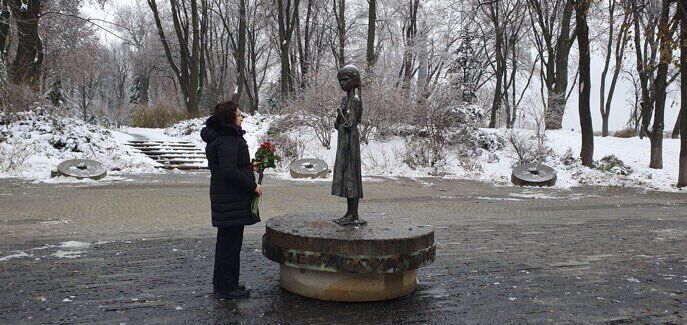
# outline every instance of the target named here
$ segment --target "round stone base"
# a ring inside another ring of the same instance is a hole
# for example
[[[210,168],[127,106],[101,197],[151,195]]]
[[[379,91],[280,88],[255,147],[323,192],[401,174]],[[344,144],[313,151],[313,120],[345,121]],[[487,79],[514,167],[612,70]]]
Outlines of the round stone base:
[[[282,288],[291,292],[307,297],[324,300],[354,302],[387,300],[404,296],[413,292],[417,285],[417,270],[394,273],[359,273],[329,272],[298,268],[282,264],[280,268],[280,283]]]

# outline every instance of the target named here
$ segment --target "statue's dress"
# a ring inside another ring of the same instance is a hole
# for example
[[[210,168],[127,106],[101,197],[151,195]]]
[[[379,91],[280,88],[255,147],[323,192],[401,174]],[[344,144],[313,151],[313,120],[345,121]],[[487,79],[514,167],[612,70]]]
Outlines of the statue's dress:
[[[338,111],[335,126],[338,132],[338,137],[336,157],[333,173],[332,191],[332,195],[349,198],[361,198],[363,197],[359,132],[358,127],[362,113],[362,102],[357,95],[350,98],[345,95],[342,101],[341,107]]]

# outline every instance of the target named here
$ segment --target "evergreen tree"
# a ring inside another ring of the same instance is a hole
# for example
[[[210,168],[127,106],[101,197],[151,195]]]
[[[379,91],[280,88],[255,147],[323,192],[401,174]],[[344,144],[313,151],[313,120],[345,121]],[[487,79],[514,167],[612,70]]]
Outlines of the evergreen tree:
[[[65,97],[63,91],[60,77],[55,77],[51,83],[49,91],[46,95],[47,99],[51,102],[54,107],[60,107],[64,102]]]

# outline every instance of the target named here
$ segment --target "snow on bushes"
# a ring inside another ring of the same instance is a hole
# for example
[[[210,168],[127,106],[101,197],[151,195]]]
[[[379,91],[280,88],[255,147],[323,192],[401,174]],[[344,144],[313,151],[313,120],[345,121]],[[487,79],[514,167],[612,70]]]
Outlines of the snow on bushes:
[[[155,162],[130,148],[119,144],[113,137],[110,131],[97,125],[87,124],[76,118],[52,116],[39,108],[33,111],[17,113],[14,119],[0,127],[0,177],[19,177],[32,180],[49,178],[50,172],[63,160],[79,158],[92,159],[102,162],[109,170],[123,173],[144,172],[154,171]]]
[[[595,163],[595,168],[599,169],[599,170],[612,173],[618,175],[624,175],[626,176],[632,174],[632,168],[624,164],[623,161],[614,155],[609,155],[604,157],[599,161]]]

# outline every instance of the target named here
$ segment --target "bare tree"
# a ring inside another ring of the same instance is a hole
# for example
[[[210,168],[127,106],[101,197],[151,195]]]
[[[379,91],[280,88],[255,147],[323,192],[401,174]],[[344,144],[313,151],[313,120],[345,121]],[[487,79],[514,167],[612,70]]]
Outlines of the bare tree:
[[[279,48],[281,68],[280,73],[280,83],[282,100],[288,94],[293,93],[293,80],[291,64],[291,55],[290,55],[292,36],[296,26],[296,20],[299,13],[299,6],[300,0],[276,0],[277,4],[277,18],[279,42],[278,48]]]
[[[332,0],[333,7],[333,11],[336,24],[337,45],[332,47],[332,51],[336,60],[338,67],[342,67],[346,64],[345,53],[346,31],[345,2],[345,0]]]
[[[510,88],[516,89],[516,77],[519,71],[519,53],[518,48],[520,44],[524,30],[525,15],[525,2],[521,0],[496,1],[484,2],[480,6],[492,28],[492,33],[483,33],[485,37],[493,37],[493,50],[494,56],[490,59],[496,82],[491,108],[489,127],[493,128],[497,126],[497,122],[501,108],[505,99],[507,108],[506,117],[506,123],[508,127],[512,127],[511,110],[515,111],[518,106],[511,106],[508,100]],[[515,92],[512,100],[516,100]],[[513,116],[517,115],[513,112]]]
[[[680,21],[680,34],[679,38],[680,50],[680,64],[681,86],[681,92],[680,123],[680,144],[679,169],[677,187],[680,188],[687,186],[687,5],[683,2],[678,2],[678,9]]]
[[[403,19],[402,29],[404,37],[404,48],[402,68],[398,76],[403,78],[402,84],[405,89],[410,88],[410,82],[416,70],[413,69],[416,49],[415,46],[417,33],[418,33],[417,23],[420,4],[420,0],[408,0],[406,16],[404,20]]]
[[[541,61],[542,68],[540,77],[546,89],[547,100],[546,105],[546,129],[561,129],[567,100],[569,53],[574,41],[575,36],[574,29],[571,33],[571,22],[573,10],[573,4],[567,0],[528,0],[531,23],[534,28],[532,36]]]
[[[569,0],[574,7],[575,12],[576,26],[575,30],[580,54],[579,73],[579,112],[582,137],[581,154],[582,164],[586,166],[591,167],[593,163],[593,152],[594,148],[592,123],[590,105],[590,100],[591,78],[590,73],[591,65],[590,52],[589,29],[587,21],[590,5],[589,0]]]
[[[608,0],[608,21],[609,25],[608,40],[606,46],[606,54],[604,64],[604,68],[601,75],[600,94],[600,109],[602,120],[602,136],[605,137],[609,135],[609,119],[612,102],[617,83],[622,67],[624,59],[625,49],[629,38],[628,34],[630,27],[631,12],[623,10],[623,20],[616,35],[615,33],[616,8],[618,4],[618,0]],[[612,53],[614,58],[614,65],[608,94],[606,94],[606,81],[609,70]],[[613,50],[614,43],[615,39],[615,46]]]
[[[123,43],[131,49],[127,53],[128,57],[131,62],[132,75],[136,84],[138,91],[137,97],[133,99],[136,104],[147,106],[150,102],[150,90],[151,80],[156,70],[161,70],[164,60],[157,51],[162,50],[157,44],[158,40],[155,34],[156,28],[149,12],[140,10],[140,0],[137,0],[133,5],[120,7],[115,11],[115,20],[116,26],[124,39]]]
[[[671,21],[671,10],[672,0],[662,0],[660,6],[654,1],[633,0],[631,7],[634,19],[633,23],[635,35],[634,39],[637,69],[639,76],[642,93],[641,110],[641,117],[642,129],[640,135],[645,135],[649,137],[651,143],[650,168],[661,169],[663,165],[662,158],[662,147],[664,127],[664,113],[667,94],[669,65],[672,60],[672,49],[675,44],[673,37],[677,24],[677,20]],[[653,126],[649,126],[653,118]]]
[[[10,36],[10,22],[11,12],[9,6],[9,0],[2,0],[0,3],[0,60],[4,61],[7,56],[8,47],[8,43]]]
[[[368,24],[367,35],[366,52],[366,56],[367,70],[372,71],[376,60],[375,53],[375,43],[376,23],[376,19],[377,0],[368,0]]]
[[[15,20],[18,36],[15,56],[10,67],[10,80],[16,84],[26,84],[30,86],[35,90],[38,90],[41,69],[44,57],[43,48],[43,43],[39,34],[39,20],[41,16],[44,2],[39,0],[9,0],[9,7]]]
[[[183,99],[189,116],[199,116],[199,103],[203,90],[206,75],[204,51],[208,25],[208,9],[207,0],[169,0],[175,38],[174,42],[167,37],[158,6],[157,0],[147,0],[152,12],[167,59],[181,88],[184,97]],[[171,46],[178,46],[174,52]]]

